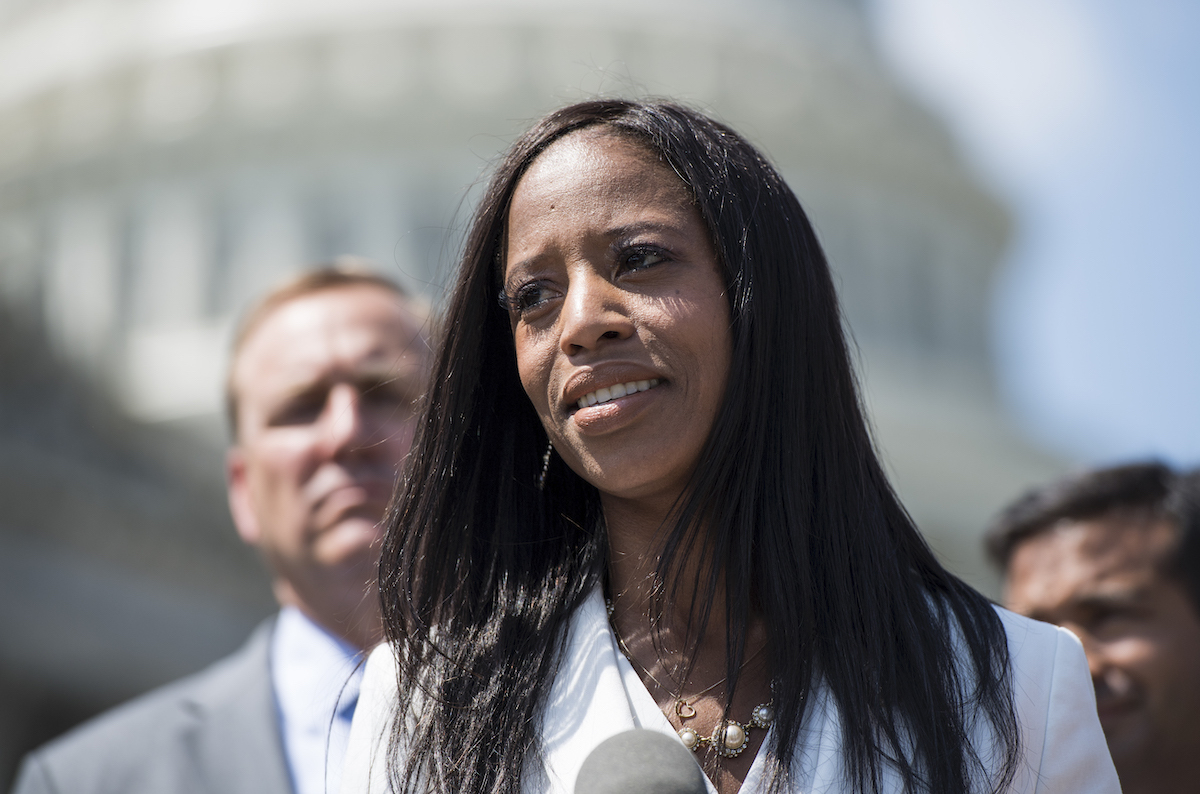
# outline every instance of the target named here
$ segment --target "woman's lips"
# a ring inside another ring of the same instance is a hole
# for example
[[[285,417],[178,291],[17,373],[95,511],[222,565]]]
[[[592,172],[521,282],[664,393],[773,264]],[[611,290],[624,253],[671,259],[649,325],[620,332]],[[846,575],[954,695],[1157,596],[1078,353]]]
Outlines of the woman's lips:
[[[656,398],[656,388],[648,385],[645,390],[627,391],[623,396],[615,397],[610,393],[608,400],[583,407],[577,407],[571,415],[571,419],[581,434],[588,435],[599,435],[619,429],[636,418],[639,413]],[[656,381],[655,386],[660,385],[662,381]]]
[[[602,387],[579,398],[576,404],[579,409],[583,409],[602,404],[632,394],[647,391],[659,385],[661,379],[653,378],[615,384],[609,387]]]

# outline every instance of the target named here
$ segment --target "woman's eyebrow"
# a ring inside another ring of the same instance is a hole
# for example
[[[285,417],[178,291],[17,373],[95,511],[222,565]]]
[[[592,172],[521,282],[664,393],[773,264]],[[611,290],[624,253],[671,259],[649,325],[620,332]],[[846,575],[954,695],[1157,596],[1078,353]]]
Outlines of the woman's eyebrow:
[[[535,268],[544,257],[543,253],[537,253],[528,257],[515,261],[510,261],[505,268],[502,274],[502,281],[507,284],[510,279],[518,275],[524,270]]]
[[[662,221],[646,220],[614,227],[607,231],[607,236],[618,239],[636,236],[638,233],[653,232],[676,234],[680,232],[680,226],[674,223]]]
[[[664,220],[640,220],[606,229],[601,234],[601,239],[608,239],[611,245],[644,233],[656,233],[676,237],[683,236],[682,225],[678,223]],[[545,259],[552,258],[552,254],[544,251],[538,251],[526,257],[515,260],[509,260],[501,276],[502,287],[507,288],[513,278],[519,277],[523,271],[539,268]]]

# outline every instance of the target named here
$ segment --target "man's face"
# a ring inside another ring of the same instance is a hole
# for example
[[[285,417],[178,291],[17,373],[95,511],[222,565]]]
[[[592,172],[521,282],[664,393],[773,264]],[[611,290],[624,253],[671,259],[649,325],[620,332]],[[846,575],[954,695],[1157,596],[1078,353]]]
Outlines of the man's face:
[[[311,605],[361,596],[374,576],[381,530],[378,526],[393,489],[398,466],[410,448],[414,427],[413,403],[425,387],[427,351],[418,320],[391,292],[373,286],[349,286],[320,291],[286,302],[266,317],[245,342],[232,370],[239,433],[228,459],[228,474],[231,508],[241,537],[262,550],[277,578],[277,593],[285,603],[296,599]]]
[[[1018,544],[1011,560],[1006,581],[1005,605],[1019,613],[1066,627],[1081,639],[1089,662],[1102,726],[1125,790],[1168,790],[1146,785],[1183,761],[1194,769],[1200,757],[1200,617],[1180,584],[1162,574],[1161,565],[1176,539],[1173,527],[1165,522],[1116,515],[1088,521],[1066,522]]]

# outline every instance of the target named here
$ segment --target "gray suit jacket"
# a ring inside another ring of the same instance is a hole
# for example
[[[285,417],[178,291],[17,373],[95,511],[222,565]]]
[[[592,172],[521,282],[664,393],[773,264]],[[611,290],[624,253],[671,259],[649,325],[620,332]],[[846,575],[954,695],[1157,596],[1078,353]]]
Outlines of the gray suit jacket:
[[[292,794],[293,788],[284,755],[276,701],[270,679],[269,654],[272,620],[259,627],[240,650],[196,674],[147,694],[102,715],[30,754],[24,761],[12,794]]]

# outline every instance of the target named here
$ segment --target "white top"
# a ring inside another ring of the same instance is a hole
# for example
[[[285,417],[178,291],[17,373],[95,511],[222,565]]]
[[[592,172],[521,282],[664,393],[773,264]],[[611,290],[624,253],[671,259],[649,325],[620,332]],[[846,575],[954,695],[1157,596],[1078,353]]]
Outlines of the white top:
[[[1024,761],[1010,790],[1023,794],[1120,794],[1119,783],[1101,731],[1088,669],[1081,645],[1070,632],[997,609],[1007,633],[1015,674],[1014,685]],[[675,731],[618,647],[598,589],[573,616],[566,655],[549,694],[543,729],[545,773],[526,780],[525,791],[531,794],[570,794],[582,762],[599,743],[620,732],[641,727],[676,736]],[[359,709],[354,719],[341,794],[381,794],[388,792],[386,756],[387,738],[396,699],[396,669],[393,649],[383,645],[369,656]],[[794,794],[831,794],[850,790],[840,751],[840,723],[837,706],[826,687],[816,687],[802,725],[794,765]],[[760,749],[741,788],[747,794],[763,791],[764,750]],[[987,747],[991,739],[986,726],[974,731],[976,747]],[[901,791],[899,777],[885,777],[884,791]]]
[[[341,775],[342,762],[363,674],[362,653],[324,630],[295,607],[286,607],[279,613],[271,640],[271,679],[279,708],[281,731],[286,758],[296,794],[324,794],[335,791]]]

